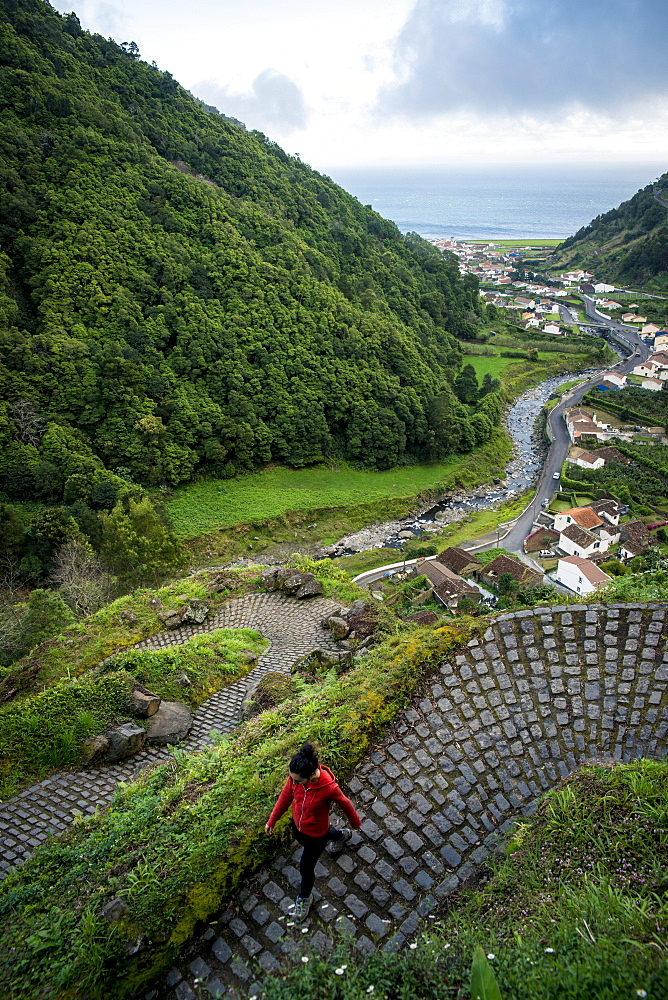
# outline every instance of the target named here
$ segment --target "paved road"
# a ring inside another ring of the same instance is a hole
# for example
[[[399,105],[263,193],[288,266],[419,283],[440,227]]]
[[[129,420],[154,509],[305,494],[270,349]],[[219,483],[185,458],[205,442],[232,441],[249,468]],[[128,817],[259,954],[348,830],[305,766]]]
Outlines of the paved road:
[[[511,529],[503,541],[504,548],[510,551],[521,552],[524,538],[530,533],[533,522],[541,508],[541,502],[546,499],[551,499],[558,487],[558,481],[553,478],[555,473],[560,473],[570,443],[563,414],[564,409],[576,405],[587,391],[598,383],[600,375],[588,380],[564,395],[560,401],[550,412],[548,420],[552,441],[538,484],[535,497],[531,505]],[[610,367],[621,373],[627,373],[641,361],[649,357],[650,349],[641,339],[635,329],[611,320],[605,320],[605,326],[626,338],[634,349],[634,354]],[[584,296],[585,312],[593,319],[601,320],[593,301]]]

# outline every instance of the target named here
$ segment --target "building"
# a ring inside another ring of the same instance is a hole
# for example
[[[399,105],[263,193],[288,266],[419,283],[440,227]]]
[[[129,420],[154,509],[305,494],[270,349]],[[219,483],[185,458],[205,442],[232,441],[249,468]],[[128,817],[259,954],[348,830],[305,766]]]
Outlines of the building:
[[[559,559],[555,579],[559,583],[570,590],[578,594],[589,594],[608,584],[612,578],[605,573],[597,566],[587,559],[573,555]]]
[[[608,542],[593,532],[576,524],[571,524],[560,533],[559,546],[565,553],[585,558],[597,552],[607,551]]]
[[[612,498],[604,498],[594,502],[589,505],[592,510],[611,525],[615,527],[619,527],[620,518],[622,511],[622,506],[619,502]]]
[[[642,554],[647,551],[649,547],[655,544],[655,540],[645,524],[641,521],[637,520],[624,523],[620,525],[621,541],[619,552],[620,557],[624,559],[632,558],[636,555]]]
[[[579,409],[574,409],[566,412],[565,417],[567,427],[571,441],[575,442],[580,439],[588,440],[591,439],[605,439],[604,432],[610,431],[610,425],[598,420],[595,414],[591,416],[584,411]]]
[[[641,386],[643,388],[652,391],[661,391],[664,385],[664,383],[661,379],[649,377],[642,379]]]
[[[460,604],[464,599],[476,603],[480,601],[482,595],[478,589],[456,575],[453,579],[448,579],[434,588],[433,595],[436,598],[446,607],[452,611],[456,611]]]
[[[499,580],[503,575],[508,574],[518,583],[521,589],[542,585],[542,575],[518,560],[504,554],[500,554],[477,573],[478,578],[483,585],[498,588]]]
[[[552,528],[546,527],[540,527],[527,536],[524,541],[523,546],[526,553],[538,552],[542,550],[549,550],[558,545],[560,534]]]
[[[580,467],[595,470],[604,466],[605,463],[603,458],[589,451],[576,446],[572,446],[567,457],[567,461]]]
[[[569,525],[575,524],[588,530],[592,530],[599,527],[603,524],[602,518],[589,506],[581,507],[571,508],[556,514],[554,518],[553,526],[556,531],[561,532],[565,530]]]
[[[625,386],[627,382],[627,379],[625,375],[612,371],[605,371],[602,376],[602,380],[614,384],[617,388],[621,388]]]
[[[592,454],[603,459],[605,463],[613,462],[624,465],[629,465],[631,461],[616,448],[612,446],[604,446],[593,451]]]
[[[462,577],[471,576],[482,568],[480,560],[464,549],[460,547],[449,547],[440,553],[437,558],[437,561],[445,566],[452,572]]]

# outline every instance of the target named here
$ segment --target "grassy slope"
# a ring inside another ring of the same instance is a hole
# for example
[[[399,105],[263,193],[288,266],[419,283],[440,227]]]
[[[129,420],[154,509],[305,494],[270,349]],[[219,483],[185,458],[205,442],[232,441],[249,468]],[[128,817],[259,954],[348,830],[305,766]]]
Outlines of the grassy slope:
[[[386,499],[412,498],[428,490],[435,489],[458,471],[463,462],[462,456],[455,455],[440,463],[402,467],[383,472],[363,471],[344,466],[335,468],[322,466],[300,469],[273,467],[248,475],[229,480],[209,480],[180,488],[165,505],[178,535],[188,537],[235,524],[279,517],[289,511],[306,511],[360,505]]]

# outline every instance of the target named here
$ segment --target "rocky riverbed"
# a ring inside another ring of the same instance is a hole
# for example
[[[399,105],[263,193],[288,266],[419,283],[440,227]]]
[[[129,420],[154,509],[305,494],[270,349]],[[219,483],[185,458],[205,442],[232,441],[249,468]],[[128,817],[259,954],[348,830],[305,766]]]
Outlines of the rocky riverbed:
[[[445,491],[436,503],[432,502],[417,513],[403,519],[371,525],[353,534],[343,537],[327,549],[325,554],[333,558],[383,547],[402,549],[407,541],[437,532],[445,525],[458,522],[477,510],[494,508],[531,486],[537,479],[543,464],[546,446],[542,433],[537,432],[536,420],[547,401],[562,383],[573,380],[574,376],[570,374],[553,378],[524,392],[508,411],[505,422],[506,428],[513,441],[513,455],[505,470],[506,477],[470,490]],[[592,371],[581,374],[583,378],[596,373]]]

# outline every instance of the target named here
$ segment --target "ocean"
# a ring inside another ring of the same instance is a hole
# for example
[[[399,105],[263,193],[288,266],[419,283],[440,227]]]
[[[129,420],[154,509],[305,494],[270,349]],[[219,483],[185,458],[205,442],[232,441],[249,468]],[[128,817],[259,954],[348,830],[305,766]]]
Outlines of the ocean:
[[[562,239],[572,235],[598,215],[616,207],[652,181],[666,168],[659,165],[632,165],[601,168],[515,168],[463,170],[439,169],[335,169],[331,174],[333,180],[381,215],[395,222],[403,232],[414,231],[425,237],[451,237],[465,239]]]

